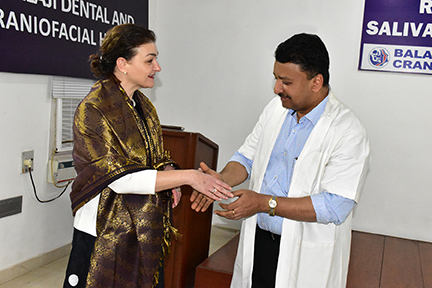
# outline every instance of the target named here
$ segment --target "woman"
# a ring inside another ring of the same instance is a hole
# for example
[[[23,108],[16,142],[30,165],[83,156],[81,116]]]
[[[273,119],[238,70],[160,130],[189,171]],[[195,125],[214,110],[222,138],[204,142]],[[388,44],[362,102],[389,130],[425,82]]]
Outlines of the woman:
[[[181,194],[175,187],[189,185],[198,191],[216,200],[233,196],[228,185],[197,170],[174,170],[175,163],[167,157],[167,153],[163,149],[161,128],[154,106],[138,89],[154,87],[154,76],[161,70],[157,60],[158,52],[155,43],[155,34],[151,31],[133,24],[123,24],[115,27],[108,31],[102,43],[99,54],[90,56],[91,68],[96,77],[104,79],[97,82],[86,97],[77,108],[74,124],[74,149],[73,154],[77,175],[72,188],[71,197],[74,216],[74,237],[64,287],[156,287],[163,287],[162,259],[170,243],[169,231],[174,230],[170,223],[170,208],[178,204]]]

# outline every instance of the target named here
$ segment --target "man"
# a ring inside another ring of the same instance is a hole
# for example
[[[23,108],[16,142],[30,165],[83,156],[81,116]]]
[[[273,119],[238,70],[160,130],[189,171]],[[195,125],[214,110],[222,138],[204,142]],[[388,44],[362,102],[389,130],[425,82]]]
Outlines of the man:
[[[244,189],[233,192],[239,199],[229,204],[219,204],[224,210],[216,211],[217,215],[230,219],[245,219],[242,224],[240,239],[231,286],[233,288],[287,287],[324,288],[345,287],[350,253],[352,209],[358,200],[369,162],[369,143],[363,126],[354,115],[337,100],[329,86],[329,57],[325,45],[317,35],[297,34],[279,45],[275,53],[274,75],[276,80],[274,90],[277,95],[265,108],[252,132],[219,175],[202,163],[202,170],[234,186],[250,178],[250,190]],[[194,193],[191,198],[193,208],[198,211],[207,209],[209,203]]]

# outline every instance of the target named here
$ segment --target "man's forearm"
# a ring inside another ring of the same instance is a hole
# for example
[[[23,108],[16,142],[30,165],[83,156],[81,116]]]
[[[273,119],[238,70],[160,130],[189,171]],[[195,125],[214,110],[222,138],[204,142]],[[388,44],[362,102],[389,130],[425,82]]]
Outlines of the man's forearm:
[[[224,168],[220,173],[221,176],[223,181],[232,187],[236,186],[242,183],[248,178],[248,174],[246,168],[241,164],[237,162],[233,161],[232,161],[227,163],[227,164]]]
[[[278,198],[278,204],[275,210],[275,214],[282,217],[294,220],[308,222],[316,222],[316,214],[310,197],[293,198],[283,197]],[[268,212],[268,207],[264,212]]]

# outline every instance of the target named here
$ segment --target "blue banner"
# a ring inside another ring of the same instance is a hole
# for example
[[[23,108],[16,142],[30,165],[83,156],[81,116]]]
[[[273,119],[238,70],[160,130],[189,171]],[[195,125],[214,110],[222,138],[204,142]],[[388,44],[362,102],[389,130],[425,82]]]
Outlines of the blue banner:
[[[359,70],[366,70],[390,72],[432,74],[432,0],[365,0],[364,18],[363,23],[359,65]]]
[[[109,28],[123,23],[133,23],[148,28],[148,0],[93,0],[89,1],[83,0],[7,0],[0,3],[0,71],[9,72],[66,76],[84,78],[93,78],[89,68],[88,57],[98,51],[101,40]]]

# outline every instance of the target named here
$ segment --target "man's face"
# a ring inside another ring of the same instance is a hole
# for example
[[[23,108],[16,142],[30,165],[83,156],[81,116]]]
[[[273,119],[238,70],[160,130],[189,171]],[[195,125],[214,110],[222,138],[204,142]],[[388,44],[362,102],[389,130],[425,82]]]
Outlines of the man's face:
[[[308,80],[307,74],[301,70],[299,65],[291,63],[282,63],[275,61],[273,73],[275,77],[274,93],[280,96],[282,106],[288,109],[296,110],[299,118],[305,115],[315,107],[319,102],[313,92],[313,85],[315,77],[310,80]]]

